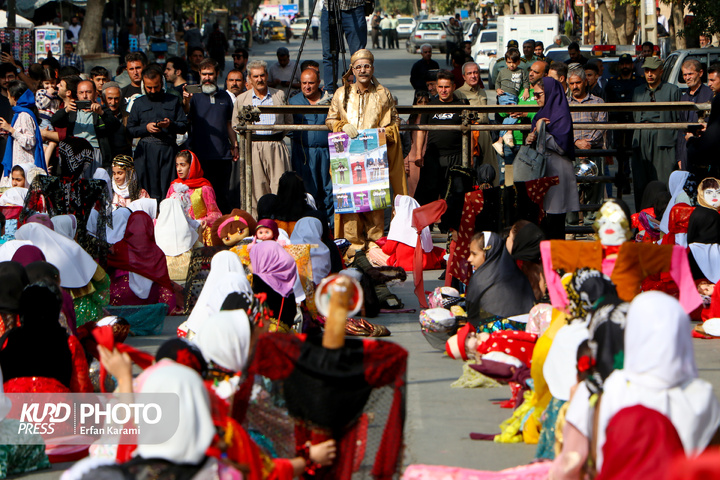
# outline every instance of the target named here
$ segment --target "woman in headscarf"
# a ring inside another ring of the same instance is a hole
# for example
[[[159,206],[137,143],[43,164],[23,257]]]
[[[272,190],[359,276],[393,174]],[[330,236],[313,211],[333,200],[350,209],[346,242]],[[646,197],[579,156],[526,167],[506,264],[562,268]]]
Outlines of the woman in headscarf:
[[[5,346],[0,352],[0,365],[7,388],[10,381],[14,392],[20,392],[32,386],[35,391],[70,391],[73,372],[72,356],[68,343],[68,337],[65,330],[58,322],[61,306],[61,298],[59,289],[42,285],[31,285],[24,290],[20,298],[21,327],[13,329],[5,334],[0,343]],[[42,380],[36,380],[31,377],[42,377]]]
[[[322,237],[323,227],[321,221],[313,217],[304,217],[298,221],[292,234],[290,240],[293,245],[306,244],[312,244],[318,246],[315,248],[311,248],[310,253],[312,265],[313,277],[313,282],[317,285],[327,276],[334,271],[336,272],[340,270],[333,270],[331,251],[329,247],[324,242]]]
[[[273,318],[278,321],[278,327],[288,332],[293,325],[296,312],[296,296],[294,291],[298,278],[297,266],[293,258],[285,249],[275,242],[270,241],[256,244],[250,252],[250,257],[253,275],[253,282],[252,289],[256,294],[263,293],[267,295],[267,304],[273,312]]]
[[[537,103],[541,107],[532,120],[532,131],[525,140],[528,145],[534,144],[538,137],[537,133],[538,123],[542,121],[545,125],[546,145],[546,168],[545,177],[559,176],[559,184],[550,188],[544,198],[544,209],[547,215],[546,220],[546,233],[549,238],[558,239],[564,238],[565,230],[565,213],[579,211],[579,197],[573,162],[575,155],[572,119],[564,89],[560,83],[549,77],[543,77],[533,86]]]
[[[77,229],[77,221],[74,215],[58,215],[51,218],[52,223],[54,227],[54,231],[61,234],[69,239],[74,241]]]
[[[134,165],[134,159],[128,155],[117,155],[112,162],[112,188],[113,192],[112,203],[112,208],[116,209],[119,207],[127,207],[130,202],[143,198],[149,198],[149,195],[145,189],[140,188],[137,182],[137,176]]]
[[[530,283],[537,301],[546,296],[547,290],[542,268],[542,264],[540,250],[540,242],[546,239],[541,229],[536,225],[525,220],[520,220],[512,226],[506,242],[508,250],[520,269],[526,276]]]
[[[158,434],[149,428],[141,428],[137,440],[137,448],[132,459],[121,464],[105,465],[87,471],[80,464],[76,465],[74,473],[83,479],[103,478],[117,480],[127,479],[160,478],[192,479],[228,475],[233,479],[242,474],[231,467],[205,454],[213,445],[213,439],[217,432],[213,424],[209,397],[200,375],[192,369],[168,359],[163,359],[143,372],[136,380],[137,388],[134,390],[141,394],[166,394],[170,392],[176,393],[179,399],[179,415],[176,430],[169,439],[161,443],[154,441],[153,436]],[[116,351],[112,355],[119,355]]]
[[[286,231],[288,235],[292,235],[296,222],[302,218],[308,216],[312,216],[319,219],[323,222],[327,223],[324,215],[313,208],[308,202],[308,195],[305,188],[303,180],[294,172],[285,172],[281,177],[278,184],[278,192],[275,202],[275,207],[271,214],[270,218],[274,219],[280,228]],[[260,205],[258,205],[258,213],[260,213]]]
[[[42,139],[38,125],[34,94],[24,82],[14,81],[7,86],[9,100],[14,112],[12,120],[9,124],[5,119],[0,119],[0,129],[9,134],[2,163],[4,172],[3,186],[10,186],[10,173],[13,165],[26,164],[34,165],[47,171],[42,144]]]
[[[160,303],[168,304],[167,314],[173,311],[176,305],[175,294],[172,283],[169,277],[165,255],[155,242],[154,233],[154,228],[152,220],[145,212],[133,212],[128,219],[124,235],[122,240],[114,244],[108,258],[108,266],[113,268],[109,272],[111,277],[110,298],[111,305],[119,306],[130,305],[152,305]]]
[[[58,269],[53,265],[45,261],[36,261],[26,265],[26,270],[29,282],[32,283],[44,282],[48,284],[54,284],[61,290],[63,298],[59,322],[66,330],[68,334],[77,336],[77,327],[75,310],[72,295],[60,285],[60,274]]]
[[[171,184],[166,197],[179,199],[183,209],[189,218],[196,220],[201,223],[203,234],[203,240],[206,245],[210,245],[210,228],[215,220],[222,215],[217,205],[215,192],[210,182],[203,177],[203,171],[197,156],[189,150],[183,150],[176,155],[176,169],[178,177]]]
[[[466,295],[467,314],[469,321],[478,322],[492,316],[508,317],[528,313],[534,305],[534,295],[531,287],[527,279],[519,269],[508,252],[500,236],[491,232],[483,232],[475,235],[471,244],[471,257],[469,261],[476,268],[469,282]],[[478,257],[482,257],[482,261],[476,261]]]
[[[169,198],[162,201],[160,205],[160,214],[155,225],[155,239],[158,245],[165,255],[171,280],[185,282],[192,251],[199,237],[196,226],[191,226],[179,200],[173,198]]]
[[[45,207],[51,217],[64,214],[73,214],[77,221],[77,242],[89,251],[93,250],[87,232],[87,224],[91,211],[98,205],[98,217],[95,227],[101,239],[104,241],[105,227],[110,222],[111,206],[108,189],[103,180],[88,180],[81,178],[86,166],[92,163],[94,159],[92,147],[87,140],[76,137],[68,137],[58,145],[59,160],[57,176],[39,176],[32,184],[20,219],[21,221]],[[99,242],[94,253],[99,257],[104,257],[103,243]]]
[[[29,223],[17,229],[16,236],[19,240],[28,240],[42,251],[48,262],[55,266],[60,273],[60,285],[72,295],[78,326],[103,317],[102,309],[108,305],[109,296],[110,280],[105,271],[75,242],[37,223]]]
[[[45,262],[46,260],[45,256],[39,248],[33,245],[23,245],[16,251],[12,258],[12,262],[17,262],[26,267],[30,264],[36,262]]]
[[[694,456],[702,452],[709,444],[720,424],[720,406],[709,383],[698,378],[690,330],[689,318],[677,300],[663,293],[651,291],[640,294],[632,302],[628,311],[624,335],[624,361],[622,369],[614,371],[603,383],[603,392],[598,404],[596,455],[597,470],[602,472],[604,463],[604,451],[608,433],[607,429],[614,416],[624,408],[636,405],[642,405],[666,415],[675,427],[687,455]]]
[[[184,326],[179,327],[187,331],[190,338],[199,331],[208,318],[219,311],[227,295],[234,292],[252,294],[253,290],[248,279],[240,258],[235,253],[228,251],[220,251],[211,259],[210,272],[195,305]],[[262,242],[253,249],[264,243],[276,243],[274,242]]]
[[[22,265],[16,262],[10,261],[0,262],[0,321],[0,334],[5,333],[17,325],[18,314],[20,306],[19,302],[22,291],[28,284],[28,275]]]
[[[399,266],[408,271],[413,271],[414,254],[417,244],[418,232],[412,225],[412,219],[413,211],[421,205],[411,196],[397,195],[394,200],[395,214],[391,222],[386,244],[381,248],[388,257],[387,266]],[[444,249],[440,247],[434,247],[429,227],[424,227],[420,234],[423,253],[423,270],[432,270],[442,268],[443,262]]]

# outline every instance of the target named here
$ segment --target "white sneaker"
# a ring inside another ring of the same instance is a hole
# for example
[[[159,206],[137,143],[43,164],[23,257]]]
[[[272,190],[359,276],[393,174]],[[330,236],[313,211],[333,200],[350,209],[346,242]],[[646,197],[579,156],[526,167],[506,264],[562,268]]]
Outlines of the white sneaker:
[[[503,139],[506,145],[510,147],[514,147],[515,146],[514,142],[514,138],[512,132],[508,131],[504,134]]]
[[[317,103],[317,105],[330,105],[333,97],[333,94],[328,92],[329,91],[325,91],[323,96]]]
[[[503,140],[502,138],[496,142],[495,141],[492,145],[493,147],[499,155],[504,155],[504,147]]]

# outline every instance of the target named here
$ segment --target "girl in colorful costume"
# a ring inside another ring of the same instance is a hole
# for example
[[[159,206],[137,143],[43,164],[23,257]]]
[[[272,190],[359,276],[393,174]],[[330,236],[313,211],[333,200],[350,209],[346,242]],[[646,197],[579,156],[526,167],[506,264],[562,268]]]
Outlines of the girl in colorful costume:
[[[206,245],[210,244],[210,227],[216,219],[222,215],[217,205],[215,193],[211,183],[203,177],[203,171],[196,155],[188,150],[183,150],[176,155],[176,169],[178,176],[172,183],[165,198],[176,198],[180,201],[189,218],[199,221],[203,232],[203,240]]]
[[[149,198],[149,195],[145,189],[138,188],[137,180],[137,176],[134,165],[134,159],[127,155],[117,155],[112,162],[112,188],[113,192],[112,205],[113,210],[122,207],[127,207],[131,202],[141,198]]]

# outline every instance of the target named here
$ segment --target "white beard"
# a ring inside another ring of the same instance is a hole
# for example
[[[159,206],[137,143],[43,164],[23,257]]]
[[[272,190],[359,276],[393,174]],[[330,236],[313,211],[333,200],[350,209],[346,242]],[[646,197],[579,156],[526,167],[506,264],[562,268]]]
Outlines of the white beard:
[[[212,95],[217,92],[218,87],[214,84],[202,84],[201,88],[203,93],[205,94]]]

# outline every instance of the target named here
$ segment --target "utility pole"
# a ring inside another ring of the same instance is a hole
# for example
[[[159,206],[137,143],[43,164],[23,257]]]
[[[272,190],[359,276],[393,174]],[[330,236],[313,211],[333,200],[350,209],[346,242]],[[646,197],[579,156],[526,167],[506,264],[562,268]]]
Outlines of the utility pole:
[[[7,28],[12,29],[16,28],[16,0],[7,0]]]
[[[641,0],[641,16],[640,20],[642,32],[642,38],[643,42],[652,42],[653,44],[657,44],[657,18],[655,2],[654,0]]]

